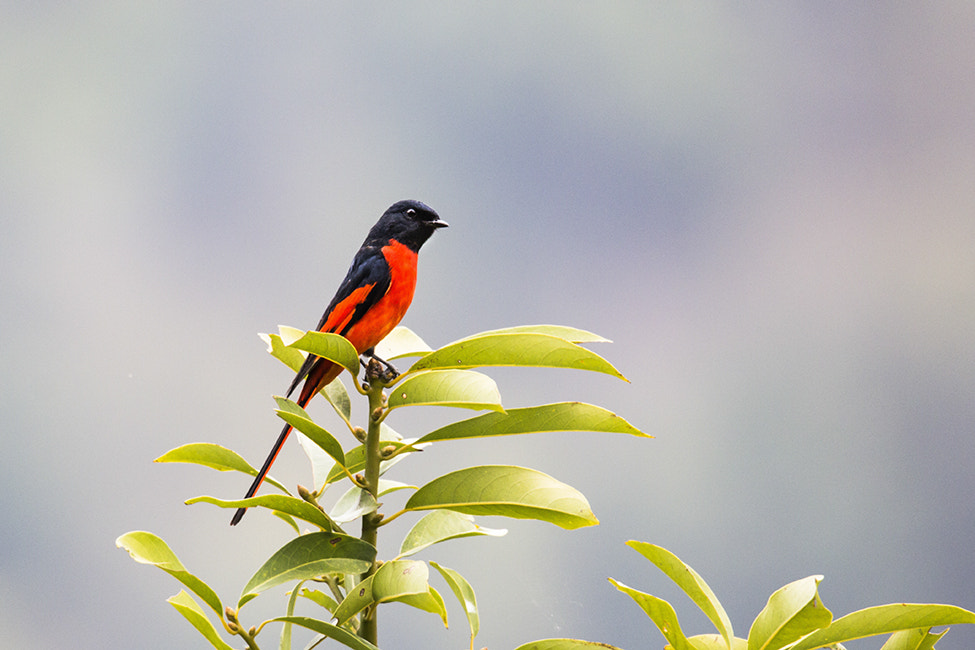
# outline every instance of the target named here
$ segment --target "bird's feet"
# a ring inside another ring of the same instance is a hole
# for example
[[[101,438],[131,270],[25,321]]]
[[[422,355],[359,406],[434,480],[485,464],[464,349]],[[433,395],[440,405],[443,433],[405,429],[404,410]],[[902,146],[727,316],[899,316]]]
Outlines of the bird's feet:
[[[362,353],[368,360],[365,371],[365,380],[367,383],[374,379],[378,379],[385,383],[389,383],[398,377],[400,373],[387,361],[377,356],[374,352],[373,347]]]

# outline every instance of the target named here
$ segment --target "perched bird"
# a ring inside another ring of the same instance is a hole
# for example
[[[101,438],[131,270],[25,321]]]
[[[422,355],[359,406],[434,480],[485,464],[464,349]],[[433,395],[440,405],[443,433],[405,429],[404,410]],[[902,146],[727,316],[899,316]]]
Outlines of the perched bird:
[[[403,318],[412,301],[416,284],[418,251],[436,230],[447,226],[431,208],[419,201],[405,200],[391,205],[372,228],[356,254],[345,278],[324,313],[317,327],[318,331],[340,334],[350,341],[359,353],[372,356],[372,350]],[[340,374],[343,367],[315,355],[309,355],[288,389],[287,397],[305,380],[296,404],[304,408],[311,398]],[[291,425],[286,425],[279,435],[264,464],[244,497],[249,498],[256,493],[292,429]],[[247,508],[239,508],[230,522],[235,526],[242,518]]]

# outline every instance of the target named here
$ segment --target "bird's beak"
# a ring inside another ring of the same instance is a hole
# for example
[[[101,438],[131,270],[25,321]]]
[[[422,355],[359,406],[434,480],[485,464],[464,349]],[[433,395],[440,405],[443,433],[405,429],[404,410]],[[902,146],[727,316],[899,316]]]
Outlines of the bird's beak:
[[[429,223],[429,225],[435,228],[444,228],[449,226],[449,224],[442,220],[438,219]]]

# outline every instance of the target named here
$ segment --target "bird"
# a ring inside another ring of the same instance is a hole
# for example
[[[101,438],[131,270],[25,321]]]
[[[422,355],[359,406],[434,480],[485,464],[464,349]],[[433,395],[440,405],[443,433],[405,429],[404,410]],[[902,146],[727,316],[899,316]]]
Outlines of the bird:
[[[355,256],[343,281],[325,311],[316,329],[321,332],[337,333],[349,340],[360,355],[374,357],[373,348],[400,323],[412,301],[416,284],[418,251],[436,230],[448,226],[432,208],[417,200],[402,200],[390,206],[371,229]],[[310,353],[287,390],[288,398],[303,380],[304,382],[296,402],[303,409],[311,398],[340,374],[344,367]],[[285,425],[244,498],[249,498],[256,494],[292,429],[291,425]],[[231,526],[238,525],[247,508],[239,508],[231,521]]]

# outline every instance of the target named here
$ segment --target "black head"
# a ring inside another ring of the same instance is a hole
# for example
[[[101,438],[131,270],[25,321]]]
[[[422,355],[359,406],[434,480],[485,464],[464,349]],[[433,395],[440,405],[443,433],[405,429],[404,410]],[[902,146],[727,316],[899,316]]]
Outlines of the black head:
[[[404,200],[394,204],[387,210],[371,230],[366,240],[367,244],[383,246],[387,244],[390,239],[394,239],[407,246],[416,253],[436,229],[449,226],[446,222],[441,220],[434,210],[420,201],[410,200]]]

